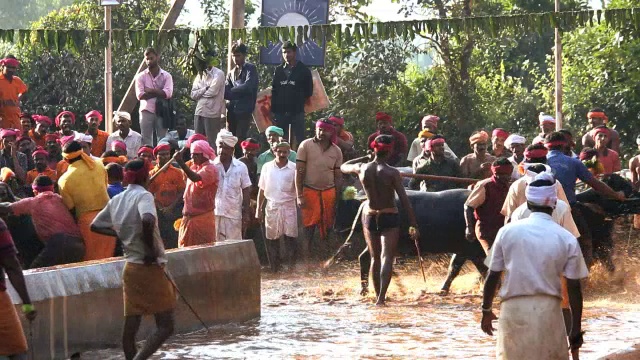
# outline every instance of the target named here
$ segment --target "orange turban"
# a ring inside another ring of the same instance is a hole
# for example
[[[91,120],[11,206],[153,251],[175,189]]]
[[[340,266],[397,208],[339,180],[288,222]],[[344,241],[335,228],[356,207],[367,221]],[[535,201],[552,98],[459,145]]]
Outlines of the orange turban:
[[[486,131],[481,131],[472,135],[469,139],[470,145],[473,145],[477,143],[485,143],[489,140],[489,136]]]

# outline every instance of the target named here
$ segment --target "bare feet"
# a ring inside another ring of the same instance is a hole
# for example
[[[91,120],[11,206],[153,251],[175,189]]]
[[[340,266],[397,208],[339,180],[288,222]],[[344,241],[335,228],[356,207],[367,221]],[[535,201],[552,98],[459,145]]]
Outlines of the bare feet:
[[[375,306],[380,307],[385,307],[386,305],[385,301],[383,300],[378,300],[375,305]]]
[[[449,291],[449,289],[441,289],[439,293],[440,296],[444,296],[448,295]]]

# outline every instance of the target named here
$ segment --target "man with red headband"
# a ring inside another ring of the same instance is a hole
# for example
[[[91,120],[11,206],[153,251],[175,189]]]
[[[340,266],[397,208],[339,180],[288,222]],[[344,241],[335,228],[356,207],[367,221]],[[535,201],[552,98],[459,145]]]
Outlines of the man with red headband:
[[[609,149],[607,144],[609,144],[611,139],[610,138],[611,130],[605,126],[603,125],[594,128],[591,132],[595,140],[595,148],[598,153],[598,161],[603,165],[605,174],[610,174],[621,170],[621,163],[619,155],[616,151]]]
[[[35,164],[35,168],[27,172],[26,179],[26,184],[30,186],[37,177],[42,175],[46,176],[55,182],[57,178],[56,172],[48,167],[48,162],[49,156],[48,152],[41,148],[37,148],[32,155]]]
[[[105,207],[109,200],[109,196],[107,192],[107,173],[101,162],[94,160],[82,150],[80,143],[76,141],[70,141],[63,146],[64,159],[69,163],[68,170],[58,178],[59,191],[67,208],[74,211],[86,248],[85,261],[103,259],[113,257],[116,242],[114,237],[102,235],[91,231],[91,224],[101,210]]]
[[[159,220],[152,195],[145,189],[148,184],[149,176],[146,163],[138,158],[128,163],[125,168],[124,177],[127,188],[123,193],[113,198],[94,220],[91,226],[92,231],[105,236],[116,236],[123,242],[125,263],[122,275],[125,320],[122,338],[125,359],[149,359],[173,332],[174,326],[174,310],[176,306],[176,294],[166,269],[167,258],[158,227]],[[136,345],[136,335],[144,315],[153,315],[157,328],[148,338],[139,350]]]
[[[457,161],[447,158],[445,154],[445,139],[440,135],[435,135],[424,142],[424,151],[422,156],[416,158],[413,163],[413,173],[418,174],[442,176],[455,177],[461,177],[461,172],[460,167]],[[449,181],[435,180],[418,180],[412,178],[410,182],[410,189],[417,190],[435,192],[458,188],[458,184]]]
[[[31,129],[27,135],[34,141],[36,145],[41,147],[46,148],[46,142],[45,137],[48,133],[51,126],[52,126],[53,122],[49,117],[42,115],[35,114],[37,115],[31,115],[35,123],[35,129]]]
[[[182,156],[186,148],[182,150],[174,158],[187,177],[186,186],[183,197],[184,203],[182,220],[180,221],[178,241],[179,247],[208,244],[213,244],[216,240],[216,221],[214,213],[215,205],[215,200],[219,182],[218,172],[215,165],[210,161],[217,157],[207,140],[197,140],[190,143],[190,149],[193,165],[187,166]]]
[[[243,152],[243,156],[238,159],[246,165],[252,185],[251,198],[252,200],[256,200],[258,189],[257,159],[257,153],[260,149],[260,145],[257,140],[252,138],[248,138],[241,142],[241,147]]]
[[[487,152],[487,144],[489,137],[485,131],[475,132],[469,139],[470,146],[473,151],[473,153],[467,155],[461,159],[460,164],[462,176],[466,178],[485,179],[491,177],[491,163],[497,159]]]
[[[137,158],[147,161],[150,166],[153,166],[154,164],[155,159],[154,154],[154,149],[152,146],[148,145],[142,145],[139,149],[137,154]]]
[[[499,212],[502,206],[508,193],[513,166],[509,160],[505,158],[500,158],[492,163],[491,168],[492,177],[476,183],[465,204],[465,218],[467,226],[466,233],[467,240],[472,241],[478,240],[487,254],[492,245],[499,230],[504,224],[504,216]]]
[[[539,126],[541,130],[540,134],[534,138],[532,144],[544,143],[545,139],[545,136],[555,131],[556,125],[556,119],[551,116],[545,114],[541,112],[539,115]]]
[[[91,135],[93,139],[91,149],[91,155],[99,157],[106,151],[106,145],[109,134],[99,128],[103,120],[103,116],[98,110],[93,110],[84,115],[87,129],[85,134]]]
[[[417,244],[420,235],[414,212],[405,191],[399,171],[386,163],[387,158],[394,150],[394,138],[388,135],[379,135],[370,146],[374,152],[373,160],[368,156],[362,157],[348,161],[339,168],[345,173],[358,175],[361,180],[368,199],[363,210],[362,219],[363,231],[372,260],[370,270],[373,280],[377,298],[376,306],[385,306],[386,293],[391,280],[392,269],[400,234],[400,223],[399,212],[395,199],[397,195],[408,217],[410,238]]]
[[[609,120],[603,109],[599,108],[595,108],[588,111],[587,118],[592,129],[582,136],[582,145],[585,147],[595,147],[596,144],[595,139],[595,129],[602,126],[607,126]],[[620,152],[620,135],[615,129],[609,128],[609,138],[606,145],[609,149],[613,150],[619,154]]]
[[[509,137],[509,133],[505,130],[501,128],[497,128],[493,130],[491,139],[492,143],[492,155],[496,157],[496,158],[501,157],[509,157],[512,155],[509,149],[505,147],[505,140]]]
[[[355,156],[354,143],[354,139],[352,134],[344,129],[345,118],[338,116],[329,116],[328,121],[335,125],[334,126],[337,134],[337,141],[336,145],[340,148],[343,154],[343,159],[347,160],[352,158]]]
[[[427,115],[422,118],[421,127],[422,130],[419,132],[418,137],[412,142],[407,156],[407,160],[412,162],[417,157],[422,155],[424,150],[424,141],[425,141],[438,133],[438,125],[440,118],[435,115]],[[458,162],[459,162],[457,155],[450,149],[447,143],[445,143],[445,156]]]
[[[27,90],[27,86],[19,77],[15,75],[20,64],[18,60],[13,57],[8,57],[0,61],[0,67],[2,71],[0,75],[0,128],[20,128],[20,102],[23,95]]]
[[[11,169],[16,175],[19,180],[23,182],[26,180],[26,174],[28,167],[28,159],[26,155],[18,151],[18,147],[16,142],[19,132],[17,129],[7,129],[9,128],[0,130],[0,138],[4,147],[0,152],[0,168],[6,167]]]
[[[394,149],[387,159],[389,166],[402,166],[403,160],[408,151],[407,139],[406,139],[405,135],[396,130],[393,126],[393,119],[389,114],[382,112],[378,112],[376,115],[376,123],[377,131],[369,136],[367,144],[372,144],[376,137],[382,134],[394,136]]]
[[[61,137],[72,136],[75,138],[77,136],[77,132],[74,130],[75,122],[75,114],[69,111],[63,111],[57,115],[55,119],[55,123],[59,130]]]
[[[340,190],[342,183],[342,175],[340,168],[342,161],[342,153],[339,147],[335,144],[336,140],[335,127],[326,120],[317,120],[316,125],[316,132],[314,137],[303,141],[298,148],[296,167],[296,182],[297,200],[302,212],[302,222],[305,229],[301,241],[301,255],[306,262],[309,258],[309,248],[316,227],[318,227],[320,235],[320,247],[324,251],[328,251],[328,231],[333,225],[335,214],[336,195]]]
[[[57,164],[63,159],[60,141],[60,137],[59,133],[51,133],[44,136],[45,142],[45,150],[49,153],[48,165],[52,170],[56,170]]]

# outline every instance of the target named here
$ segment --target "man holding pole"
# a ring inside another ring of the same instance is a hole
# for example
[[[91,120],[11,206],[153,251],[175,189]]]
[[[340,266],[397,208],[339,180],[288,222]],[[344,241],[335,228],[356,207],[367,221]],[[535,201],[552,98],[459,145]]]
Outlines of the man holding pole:
[[[445,152],[445,138],[439,135],[434,135],[433,137],[423,142],[423,152],[422,156],[416,157],[413,162],[413,173],[418,174],[453,177],[461,177],[461,172],[460,167],[457,161],[446,157]],[[450,181],[436,180],[419,180],[412,178],[410,184],[412,190],[430,191],[435,192],[442,191],[459,187],[456,183]]]
[[[145,189],[149,180],[149,174],[144,160],[137,159],[131,161],[125,166],[124,181],[127,186],[126,190],[119,196],[114,197],[98,215],[91,225],[91,230],[102,235],[117,236],[123,243],[126,263],[123,272],[124,311],[125,319],[123,334],[123,347],[126,359],[148,359],[174,331],[174,310],[176,306],[176,295],[171,281],[165,271],[167,259],[157,223],[157,216],[153,195]],[[154,315],[158,329],[146,340],[145,345],[138,351],[135,339],[143,315]]]

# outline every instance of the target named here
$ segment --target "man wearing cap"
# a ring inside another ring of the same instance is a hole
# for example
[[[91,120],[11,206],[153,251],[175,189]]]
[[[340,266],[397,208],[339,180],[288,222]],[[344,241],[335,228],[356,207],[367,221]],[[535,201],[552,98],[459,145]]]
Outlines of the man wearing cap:
[[[328,231],[332,226],[334,221],[336,196],[342,185],[342,173],[340,169],[342,162],[342,153],[336,143],[335,127],[329,122],[325,120],[317,120],[316,125],[316,133],[313,138],[305,140],[300,144],[296,164],[296,184],[297,200],[302,212],[302,223],[305,228],[301,245],[302,249],[301,254],[303,259],[309,260],[309,245],[317,226],[320,234],[320,246],[325,252],[328,247]]]
[[[76,141],[70,141],[64,145],[63,150],[64,158],[69,164],[67,171],[59,177],[58,181],[60,193],[64,202],[68,209],[74,211],[81,234],[86,246],[85,261],[108,258],[113,256],[116,242],[114,237],[99,234],[91,231],[91,224],[101,210],[105,207],[109,200],[109,196],[107,192],[107,173],[102,163],[93,159],[83,151],[80,143]]]
[[[109,134],[106,132],[99,129],[100,126],[103,120],[103,116],[98,110],[93,110],[84,115],[84,117],[87,124],[87,129],[86,134],[91,135],[92,139],[91,150],[91,155],[96,157],[100,157],[107,149],[106,145]]]
[[[618,152],[608,148],[608,144],[610,143],[610,138],[611,130],[605,126],[603,125],[594,128],[591,132],[595,140],[595,148],[598,153],[598,160],[603,166],[605,174],[610,174],[621,170],[621,161]]]
[[[42,115],[35,114],[37,115],[31,115],[36,124],[35,129],[31,129],[28,134],[31,139],[35,142],[36,146],[46,147],[45,135],[47,135],[49,128],[52,126],[53,122],[49,117]]]
[[[470,146],[473,151],[473,153],[467,155],[461,159],[460,164],[462,176],[466,178],[483,179],[491,177],[491,163],[497,159],[487,152],[487,144],[489,137],[485,131],[480,131],[475,133],[469,138]]]
[[[141,134],[131,129],[131,116],[128,112],[116,111],[114,113],[113,121],[118,129],[111,134],[109,136],[106,142],[106,149],[108,150],[112,149],[112,143],[117,140],[124,142],[126,145],[127,156],[130,160],[137,156],[137,152],[143,143],[143,138]]]
[[[154,130],[155,128],[156,139],[159,140],[166,136],[168,126],[164,123],[169,119],[163,119],[158,112],[159,108],[158,99],[171,99],[173,94],[173,80],[171,74],[160,68],[159,63],[160,56],[154,48],[147,48],[144,53],[147,69],[139,73],[135,77],[135,90],[137,99],[140,101],[140,126],[142,134],[142,143],[147,144],[154,144]],[[130,155],[134,159],[137,148]],[[128,120],[131,121],[130,115]]]
[[[305,102],[313,95],[313,84],[311,72],[308,67],[296,58],[297,54],[297,45],[290,41],[286,41],[282,47],[282,51],[284,62],[276,68],[272,82],[272,87],[271,110],[274,113],[273,124],[283,129],[285,133],[284,138],[292,138],[289,134],[289,126],[295,137],[295,144],[300,144],[305,138],[305,113],[304,108]]]
[[[596,144],[595,139],[595,129],[601,126],[607,126],[609,120],[603,109],[599,108],[595,108],[588,111],[587,118],[592,128],[590,131],[583,135],[582,140],[583,147],[595,147]],[[620,152],[620,137],[618,132],[614,129],[608,127],[609,133],[609,139],[606,145],[609,149],[613,150],[619,154]]]
[[[382,112],[378,112],[376,115],[376,123],[377,131],[369,136],[367,143],[370,150],[371,148],[372,144],[376,137],[382,134],[387,135],[391,135],[394,139],[394,146],[393,150],[387,159],[389,166],[402,166],[403,160],[408,150],[407,140],[404,134],[396,130],[393,126],[393,119],[389,114]]]
[[[219,178],[219,184],[215,201],[216,229],[217,233],[216,237],[216,241],[221,241],[229,239],[236,240],[244,238],[244,233],[252,217],[250,206],[251,185],[252,185],[246,165],[233,157],[235,146],[238,140],[232,133],[223,128],[218,134],[216,141],[218,153],[218,157],[213,162],[218,172]]]
[[[512,155],[508,148],[505,145],[506,140],[510,134],[507,131],[501,128],[497,128],[492,131],[492,139],[491,137],[492,145],[492,155],[496,157],[496,158],[501,157],[509,157]]]
[[[505,141],[505,147],[509,148],[512,154],[508,159],[509,159],[514,167],[514,171],[512,175],[512,180],[516,180],[521,177],[518,171],[518,166],[524,159],[524,153],[526,145],[526,140],[524,137],[517,134],[510,134]]]
[[[49,177],[54,183],[57,179],[56,171],[49,168],[47,163],[49,155],[48,152],[41,148],[37,148],[32,155],[35,164],[35,168],[27,172],[25,184],[30,186],[33,182],[38,176],[43,175]]]
[[[16,175],[19,180],[23,182],[26,180],[26,174],[28,167],[28,159],[26,155],[18,151],[18,147],[16,141],[19,134],[19,131],[15,129],[2,129],[0,132],[0,138],[4,147],[0,151],[0,168],[6,167],[11,169]]]
[[[504,224],[504,216],[499,212],[507,195],[513,167],[510,161],[505,158],[500,158],[492,163],[491,167],[492,177],[476,183],[465,204],[465,218],[467,226],[466,233],[467,240],[471,241],[478,240],[487,254],[492,246],[498,231]]]
[[[207,68],[205,72],[198,74],[194,80],[191,92],[191,98],[197,102],[194,118],[194,128],[196,132],[207,136],[209,144],[213,147],[218,133],[223,126],[222,117],[225,113],[225,102],[224,98],[225,88],[225,77],[224,72],[213,65],[217,61],[215,52],[208,52],[204,54],[207,64]]]
[[[59,130],[61,137],[71,136],[76,137],[78,133],[74,130],[75,120],[75,114],[69,111],[62,111],[57,115],[55,119],[55,123]]]
[[[492,310],[493,299],[504,272],[500,293],[501,303],[496,355],[500,359],[568,359],[567,334],[563,318],[559,316],[561,309],[561,274],[567,279],[568,293],[572,316],[570,327],[569,342],[571,350],[577,352],[583,342],[581,328],[582,306],[582,295],[580,281],[588,276],[588,271],[576,238],[556,223],[551,216],[557,201],[554,177],[546,172],[538,175],[528,186],[526,192],[527,205],[532,213],[528,218],[506,225],[498,232],[490,258],[489,274],[484,286],[483,295],[481,329],[489,335],[493,335],[492,321],[497,319]]]
[[[422,130],[419,133],[417,138],[413,140],[407,156],[407,160],[412,162],[417,157],[422,155],[424,150],[424,141],[429,138],[438,133],[438,125],[440,118],[435,115],[427,115],[422,118],[421,125]],[[445,156],[458,162],[460,162],[456,154],[451,150],[445,141]]]
[[[259,155],[257,159],[257,175],[260,176],[262,167],[266,163],[275,159],[276,158],[275,151],[275,146],[283,140],[284,136],[284,130],[276,126],[269,126],[265,131],[266,138],[270,148],[264,152]],[[297,153],[291,149],[288,156],[289,161],[296,162]]]
[[[442,176],[455,177],[461,177],[460,167],[457,161],[446,157],[444,147],[446,143],[444,137],[439,135],[435,135],[424,142],[424,150],[423,155],[415,158],[413,162],[413,173],[418,174]],[[410,189],[417,190],[435,192],[458,188],[458,184],[450,181],[434,180],[419,180],[412,178],[410,182]]]
[[[149,173],[153,180],[148,186],[148,191],[152,193],[154,197],[158,216],[158,222],[161,236],[167,249],[178,247],[178,234],[174,228],[173,224],[181,216],[183,195],[186,185],[183,172],[173,166],[169,166],[162,171],[160,171],[164,165],[171,161],[171,148],[169,144],[159,144],[153,150],[153,155],[156,159],[156,165]]]
[[[20,64],[18,60],[13,57],[8,57],[0,60],[0,67],[2,72],[0,74],[0,128],[20,128],[20,101],[23,95],[27,90],[27,86],[19,77],[15,75]]]
[[[544,143],[545,139],[545,136],[555,131],[556,125],[556,119],[551,116],[545,114],[541,112],[539,115],[539,126],[541,130],[540,134],[534,138],[532,144]]]
[[[168,132],[166,137],[160,140],[159,143],[167,143],[171,145],[174,149],[181,150],[186,147],[188,148],[187,142],[190,137],[195,134],[195,130],[187,128],[187,122],[186,118],[182,115],[178,115],[176,121],[175,129]]]
[[[227,101],[227,127],[234,135],[240,139],[245,139],[252,119],[257,97],[259,80],[257,70],[254,64],[246,62],[247,48],[245,44],[237,43],[231,47],[231,51],[235,65],[233,70],[227,74],[225,86],[225,92],[224,97]],[[242,150],[236,145],[236,157],[240,157]]]
[[[190,148],[193,164],[189,167],[185,162],[183,156],[186,148],[180,151],[178,155],[174,156],[176,161],[187,177],[186,185],[183,197],[184,203],[183,216],[179,223],[178,246],[183,247],[196,245],[213,244],[216,240],[216,222],[214,213],[216,196],[219,180],[217,169],[210,161],[216,158],[215,152],[206,140],[195,140],[190,143]]]

